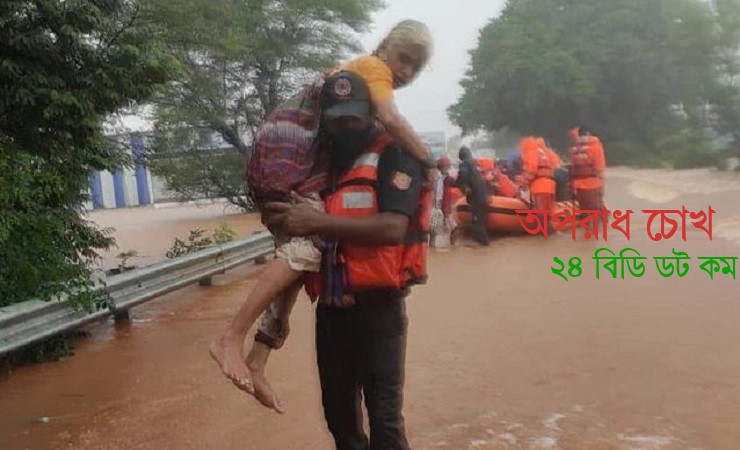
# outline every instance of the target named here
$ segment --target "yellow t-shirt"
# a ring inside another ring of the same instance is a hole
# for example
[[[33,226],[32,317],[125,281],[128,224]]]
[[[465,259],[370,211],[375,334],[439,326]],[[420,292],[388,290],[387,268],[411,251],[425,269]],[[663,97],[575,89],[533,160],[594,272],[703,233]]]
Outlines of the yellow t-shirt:
[[[379,102],[393,99],[393,75],[391,70],[388,65],[377,57],[372,55],[367,55],[356,58],[342,65],[340,69],[351,71],[361,76],[368,86],[373,103],[377,104]]]

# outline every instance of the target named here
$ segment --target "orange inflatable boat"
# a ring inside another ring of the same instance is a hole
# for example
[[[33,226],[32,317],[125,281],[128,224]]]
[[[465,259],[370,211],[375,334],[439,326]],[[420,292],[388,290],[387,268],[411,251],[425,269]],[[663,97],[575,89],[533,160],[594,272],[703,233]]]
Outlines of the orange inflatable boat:
[[[530,206],[521,199],[495,196],[489,196],[488,208],[487,229],[491,231],[518,232],[526,232],[521,226],[515,211],[530,209]],[[472,217],[470,208],[464,196],[455,203],[454,210],[455,218],[458,224],[463,225],[468,225],[472,222]]]
[[[528,210],[532,207],[519,198],[513,198],[494,196],[489,196],[487,226],[488,231],[493,231],[517,233],[526,233],[526,231],[522,226],[516,214],[516,210]],[[470,208],[465,197],[461,197],[455,204],[454,209],[455,218],[458,224],[465,226],[470,224],[472,219]],[[556,202],[553,209],[553,213],[563,210],[575,207],[574,203],[569,201]]]

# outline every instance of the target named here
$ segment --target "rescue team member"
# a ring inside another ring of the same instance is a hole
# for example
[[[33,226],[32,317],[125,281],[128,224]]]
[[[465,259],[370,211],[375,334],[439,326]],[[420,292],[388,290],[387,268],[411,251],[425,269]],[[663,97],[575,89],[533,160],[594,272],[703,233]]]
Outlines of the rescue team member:
[[[495,191],[495,195],[503,197],[514,198],[518,196],[518,186],[510,179],[506,173],[505,162],[497,162],[493,171],[493,186]]]
[[[484,180],[487,183],[490,196],[491,195],[512,198],[516,197],[518,193],[518,189],[515,185],[504,172],[501,164],[490,158],[476,158],[478,168],[481,173]]]
[[[525,137],[520,144],[520,148],[523,165],[523,172],[520,176],[520,183],[523,185],[528,185],[531,193],[531,202],[535,210],[542,210],[551,211],[554,205],[556,186],[554,175],[555,168],[561,165],[560,158],[551,150],[546,145],[543,138]]]
[[[537,137],[538,147],[544,149],[548,157],[551,161],[555,169],[562,167],[562,160],[559,155],[550,148],[547,144],[546,140],[541,137]]]
[[[328,187],[325,193],[326,213],[319,212],[303,202],[269,204],[268,224],[294,236],[321,235],[326,239],[320,274],[306,281],[310,297],[319,298],[316,316],[316,345],[324,415],[338,449],[408,449],[402,411],[407,325],[405,298],[411,285],[425,281],[429,217],[433,191],[422,188],[423,168],[419,162],[393,144],[390,137],[376,127],[367,87],[360,77],[350,72],[341,72],[328,79],[322,93],[323,116],[330,143],[331,168]],[[369,442],[363,430],[361,399],[364,394],[370,428]]]
[[[553,202],[558,201],[558,180],[559,176],[562,177],[562,171],[566,169],[563,168],[563,162],[559,155],[548,146],[544,138],[538,137],[537,139],[539,148],[543,148],[553,168],[553,179],[555,182],[555,192],[553,196]]]
[[[473,237],[480,245],[489,246],[489,240],[486,229],[488,201],[488,188],[477,167],[476,161],[473,159],[471,150],[468,147],[462,146],[459,151],[460,164],[458,173],[457,186],[463,190],[466,194],[468,204],[470,208],[472,217],[471,226]]]
[[[489,187],[489,193],[494,196],[511,197],[515,197],[517,193],[517,189],[513,182],[508,177],[505,172],[505,166],[493,158],[478,158],[477,161],[479,170],[480,170],[484,179]]]
[[[494,161],[490,158],[478,157],[480,158],[475,158],[476,166],[482,177],[486,183],[490,186],[493,182],[493,171],[495,166]]]
[[[314,270],[320,258],[309,241],[304,239],[297,242],[287,242],[277,250],[277,254],[283,256],[271,264],[272,271],[263,273],[268,282],[258,284],[228,328],[211,347],[211,353],[218,363],[223,373],[242,389],[254,392],[254,396],[263,404],[280,412],[282,408],[265,375],[265,369],[271,350],[282,346],[289,332],[289,316],[301,286],[291,283],[302,273],[302,269]],[[394,98],[394,90],[410,85],[420,73],[431,57],[433,44],[431,34],[427,26],[417,20],[404,20],[392,28],[371,55],[360,56],[340,66],[339,70],[347,70],[358,74],[366,83],[377,119],[392,137],[406,150],[431,169],[437,164],[432,160],[429,150],[397,108]],[[265,294],[271,291],[282,292],[275,296],[263,314],[253,345],[247,356],[246,365],[242,357],[243,343],[252,320],[247,315],[265,309],[260,305],[265,299]],[[315,168],[318,173],[322,172],[320,162]],[[429,175],[427,181],[433,181],[433,177]],[[275,264],[281,261],[288,264]]]
[[[583,210],[598,210],[603,208],[604,177],[606,165],[602,142],[584,125],[571,130],[569,134],[575,141],[570,153],[570,159],[572,175],[572,182],[579,208]]]

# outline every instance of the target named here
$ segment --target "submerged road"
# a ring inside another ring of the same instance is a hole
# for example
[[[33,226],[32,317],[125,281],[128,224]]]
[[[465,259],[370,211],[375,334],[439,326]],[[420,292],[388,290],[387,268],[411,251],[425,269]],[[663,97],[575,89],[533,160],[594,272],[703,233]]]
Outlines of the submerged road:
[[[740,176],[697,171],[687,182],[669,173],[618,169],[611,173],[607,200],[613,209],[633,209],[631,241],[614,231],[607,242],[572,240],[569,234],[544,238],[527,236],[496,238],[488,249],[461,245],[448,252],[431,252],[429,285],[415,289],[408,301],[409,327],[405,408],[409,439],[414,449],[736,449],[740,440],[740,308],[737,282],[727,275],[716,275],[713,281],[698,266],[697,256],[740,256]],[[215,278],[213,287],[188,287],[133,310],[130,325],[104,323],[88,328],[89,336],[77,342],[75,355],[61,362],[18,368],[0,383],[0,447],[4,449],[328,449],[333,445],[323,422],[314,352],[313,308],[304,297],[295,308],[288,343],[271,358],[267,373],[288,409],[283,417],[267,411],[224,379],[207,353],[208,342],[225,326],[256,281],[256,269],[244,267]],[[686,243],[677,236],[665,243],[648,240],[642,209],[678,209],[683,205],[693,211],[714,207],[714,240],[690,226]],[[605,273],[596,281],[592,253],[601,246],[616,251],[630,246],[648,258],[643,278],[612,279]],[[650,257],[670,255],[672,247],[693,257],[690,272],[683,278],[662,278]],[[583,261],[583,276],[565,281],[550,273],[555,255],[565,261],[578,255]]]

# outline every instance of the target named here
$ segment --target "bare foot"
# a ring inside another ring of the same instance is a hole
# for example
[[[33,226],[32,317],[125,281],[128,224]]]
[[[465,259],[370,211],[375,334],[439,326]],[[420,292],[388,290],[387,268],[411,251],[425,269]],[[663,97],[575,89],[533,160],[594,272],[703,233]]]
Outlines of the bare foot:
[[[284,409],[278,397],[274,392],[272,388],[264,374],[264,370],[271,350],[268,346],[261,342],[255,341],[253,346],[247,357],[246,364],[250,372],[253,384],[254,394],[255,398],[262,404],[267,407],[274,410],[280,414],[284,414]]]
[[[249,370],[242,358],[242,344],[236,338],[232,338],[225,334],[210,343],[209,350],[210,354],[219,366],[222,373],[236,385],[240,389],[254,395],[254,389]]]
[[[280,414],[284,414],[284,409],[278,397],[274,392],[263,372],[259,371],[251,371],[251,375],[253,386],[253,395],[261,404],[268,408],[273,409]]]

